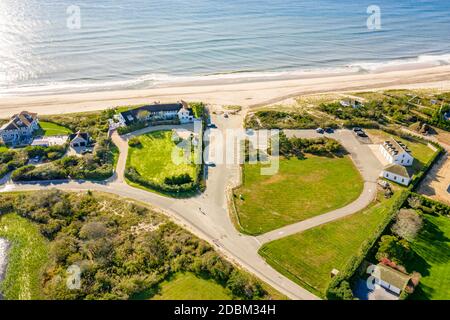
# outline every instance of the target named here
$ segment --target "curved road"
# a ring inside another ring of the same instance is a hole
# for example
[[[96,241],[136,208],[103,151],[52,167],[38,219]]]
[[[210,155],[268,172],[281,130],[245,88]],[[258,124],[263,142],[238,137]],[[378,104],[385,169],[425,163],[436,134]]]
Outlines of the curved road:
[[[371,162],[367,163],[365,157],[369,157],[370,162],[373,155],[364,148],[360,149],[355,143],[359,144],[350,132],[344,131],[335,133],[336,138],[342,142],[351,153],[356,164],[363,174],[367,186],[356,204],[352,204],[342,209],[295,224],[258,237],[247,236],[239,233],[232,224],[227,213],[226,194],[227,188],[237,183],[239,174],[239,165],[218,165],[214,168],[209,168],[206,192],[190,199],[176,199],[164,197],[144,190],[132,187],[125,183],[123,175],[128,152],[128,145],[126,139],[136,134],[163,129],[165,127],[151,127],[121,138],[116,132],[111,137],[120,150],[120,154],[115,175],[111,178],[104,182],[68,181],[52,181],[17,184],[9,181],[2,188],[0,192],[39,190],[53,188],[70,191],[79,191],[92,190],[111,193],[153,205],[157,209],[161,210],[175,221],[195,234],[213,244],[231,260],[239,264],[282,293],[292,299],[314,300],[319,298],[279,273],[266,263],[257,253],[262,243],[326,223],[358,211],[360,206],[369,204],[374,195],[375,171],[370,168]],[[241,117],[233,116],[227,119],[222,117],[215,119],[218,129],[241,128]],[[314,131],[302,130],[287,134],[315,135]]]

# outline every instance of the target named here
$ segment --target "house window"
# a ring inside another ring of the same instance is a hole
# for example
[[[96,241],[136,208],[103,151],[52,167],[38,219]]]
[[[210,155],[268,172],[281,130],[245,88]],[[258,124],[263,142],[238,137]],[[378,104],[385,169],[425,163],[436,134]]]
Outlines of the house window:
[[[404,178],[402,178],[402,183],[404,183]]]
[[[397,180],[397,178],[398,177],[394,176],[394,180]]]

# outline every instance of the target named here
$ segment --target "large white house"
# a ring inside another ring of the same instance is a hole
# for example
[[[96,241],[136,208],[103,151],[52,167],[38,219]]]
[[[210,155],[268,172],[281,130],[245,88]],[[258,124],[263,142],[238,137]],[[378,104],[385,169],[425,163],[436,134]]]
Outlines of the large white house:
[[[13,115],[10,120],[0,128],[0,136],[4,143],[13,144],[18,144],[26,142],[31,139],[35,130],[39,129],[39,124],[38,117],[36,113],[32,113],[25,111],[23,111],[18,114]]]
[[[411,155],[411,151],[401,142],[394,139],[391,139],[384,142],[380,145],[380,149],[381,153],[386,160],[391,164],[397,164],[403,166],[412,166],[414,159]]]
[[[125,126],[130,125],[137,122],[144,121],[161,121],[178,119],[182,123],[189,123],[194,121],[194,115],[191,108],[188,107],[187,103],[183,102],[171,104],[158,104],[148,105],[133,109],[125,111],[120,113],[117,118],[121,126]]]

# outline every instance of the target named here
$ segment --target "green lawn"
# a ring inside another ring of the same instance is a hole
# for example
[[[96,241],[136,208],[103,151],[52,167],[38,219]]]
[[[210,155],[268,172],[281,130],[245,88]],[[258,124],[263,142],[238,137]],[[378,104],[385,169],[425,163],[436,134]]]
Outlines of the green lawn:
[[[48,122],[40,121],[39,124],[42,130],[43,135],[46,136],[64,135],[68,135],[72,133],[73,132],[69,129],[51,122]]]
[[[182,174],[189,174],[193,180],[195,180],[197,167],[193,164],[175,164],[172,160],[172,151],[176,146],[172,139],[172,131],[158,131],[143,135],[138,137],[142,145],[138,147],[130,147],[128,156],[127,165],[135,168],[141,176],[158,183],[163,183],[166,177],[178,176]]]
[[[417,256],[414,259],[414,264],[407,266],[409,271],[413,270],[420,272],[422,276],[419,286],[411,297],[412,299],[429,300],[450,300],[450,218],[442,216],[435,216],[424,214],[425,222],[424,228],[417,238],[412,242],[411,246]]]
[[[363,211],[339,220],[266,244],[258,251],[270,265],[286,276],[317,295],[324,297],[327,288],[331,280],[330,273],[333,269],[344,270],[351,259],[371,237],[389,213],[392,205],[401,193],[397,192],[391,199],[386,200],[379,195],[380,202],[374,203]]]
[[[226,289],[213,280],[202,279],[191,273],[178,273],[168,280],[160,284],[160,291],[151,299],[158,300],[230,300],[231,298]]]
[[[234,191],[236,208],[241,226],[244,232],[251,234],[260,234],[325,213],[344,206],[354,201],[361,194],[363,187],[363,181],[358,171],[349,157],[336,158],[309,156],[307,159],[301,160],[294,158],[280,160],[279,172],[273,176],[264,176],[260,174],[260,169],[263,164],[251,165],[245,163],[243,171],[243,185]]]
[[[36,225],[21,217],[15,214],[8,214],[0,217],[0,237],[5,238],[12,243],[9,253],[9,259],[5,278],[0,289],[6,299],[18,299],[22,300],[37,299],[42,299],[42,294],[41,273],[48,260],[48,242],[43,238]]]

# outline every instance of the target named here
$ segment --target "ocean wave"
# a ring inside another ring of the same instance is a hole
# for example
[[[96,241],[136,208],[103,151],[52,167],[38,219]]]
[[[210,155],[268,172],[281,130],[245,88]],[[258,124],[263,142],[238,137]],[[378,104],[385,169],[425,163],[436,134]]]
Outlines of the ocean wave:
[[[230,83],[292,79],[312,77],[318,77],[330,75],[339,75],[363,73],[373,73],[410,68],[415,68],[437,66],[450,64],[450,54],[444,54],[442,55],[421,55],[417,57],[407,57],[403,59],[398,59],[390,61],[372,62],[357,62],[343,66],[338,67],[320,68],[313,68],[297,70],[265,71],[252,71],[246,70],[200,75],[189,76],[151,73],[131,79],[112,81],[90,80],[56,83],[55,82],[42,84],[29,84],[21,86],[12,86],[0,85],[0,96],[25,95],[40,95],[85,92],[127,90],[191,84],[192,85],[199,85],[221,83],[225,84]]]
[[[441,55],[420,55],[416,57],[408,57],[401,59],[397,59],[389,61],[377,62],[356,62],[348,65],[348,67],[353,68],[359,69],[360,71],[373,72],[379,72],[384,71],[388,69],[401,69],[406,67],[404,66],[408,66],[415,67],[413,66],[422,67],[420,66],[426,67],[435,66],[446,65],[450,64],[450,54],[443,54]]]

